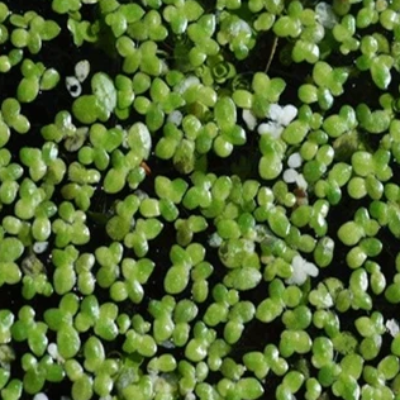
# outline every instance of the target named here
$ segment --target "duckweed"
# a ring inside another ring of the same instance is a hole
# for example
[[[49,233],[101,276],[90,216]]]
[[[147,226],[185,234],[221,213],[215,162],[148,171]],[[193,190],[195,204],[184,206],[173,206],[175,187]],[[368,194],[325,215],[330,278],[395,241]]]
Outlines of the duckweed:
[[[58,383],[72,400],[115,399],[257,400],[262,398],[319,400],[334,397],[350,400],[395,399],[399,392],[400,335],[395,308],[400,301],[400,258],[395,250],[400,231],[398,171],[400,133],[397,76],[399,69],[399,1],[341,1],[328,2],[218,0],[213,6],[204,0],[177,1],[152,0],[129,4],[115,0],[53,0],[45,7],[24,4],[18,0],[13,5],[0,1],[0,72],[3,76],[0,120],[0,396],[6,400],[26,399],[45,400],[58,395]]]

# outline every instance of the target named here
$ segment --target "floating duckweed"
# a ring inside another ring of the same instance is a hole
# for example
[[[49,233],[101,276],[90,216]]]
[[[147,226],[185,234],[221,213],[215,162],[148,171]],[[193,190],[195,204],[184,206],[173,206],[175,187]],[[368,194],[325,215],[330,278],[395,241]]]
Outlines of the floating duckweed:
[[[392,399],[399,393],[400,343],[395,307],[400,301],[400,259],[393,250],[400,235],[399,187],[396,181],[400,156],[399,96],[396,90],[396,74],[400,69],[398,1],[359,1],[307,2],[218,0],[214,7],[195,0],[180,2],[151,0],[135,4],[121,4],[116,0],[52,0],[51,6],[22,12],[0,1],[0,41],[7,50],[0,57],[3,91],[0,118],[0,208],[3,213],[0,234],[0,285],[5,296],[12,296],[10,305],[0,309],[0,391],[4,400],[17,400],[29,394],[35,400],[48,400],[57,382],[70,389],[62,395],[75,400],[119,398],[209,400],[224,398],[250,400],[262,398],[267,390],[279,400],[302,396],[307,400],[318,400],[333,395],[347,400]],[[55,296],[61,296],[58,307],[44,305]],[[26,347],[28,351],[18,359],[18,351]]]

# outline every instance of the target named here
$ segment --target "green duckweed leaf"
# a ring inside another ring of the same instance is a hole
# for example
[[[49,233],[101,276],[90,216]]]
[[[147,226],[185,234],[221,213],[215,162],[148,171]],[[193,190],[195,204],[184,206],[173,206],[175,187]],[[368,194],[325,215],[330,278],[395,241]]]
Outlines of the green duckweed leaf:
[[[60,34],[61,30],[61,27],[54,21],[50,20],[45,22],[40,32],[40,36],[42,40],[49,41],[55,38]]]
[[[21,241],[16,238],[5,238],[0,241],[0,262],[12,262],[18,259],[22,254],[24,250],[23,243],[22,245]]]
[[[83,95],[75,100],[72,106],[72,112],[75,118],[80,122],[84,124],[91,124],[95,122],[99,118],[101,107],[99,101],[97,97],[93,95]]]

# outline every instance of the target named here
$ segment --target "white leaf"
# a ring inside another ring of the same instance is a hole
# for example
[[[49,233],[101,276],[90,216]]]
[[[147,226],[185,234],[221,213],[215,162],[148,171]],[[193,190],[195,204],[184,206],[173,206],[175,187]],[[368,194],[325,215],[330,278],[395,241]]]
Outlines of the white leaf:
[[[285,169],[283,176],[283,180],[287,183],[292,183],[296,182],[297,176],[298,178],[298,173],[296,170],[292,169],[287,169],[286,171]]]
[[[399,333],[400,329],[398,324],[396,320],[394,319],[390,319],[389,321],[388,319],[385,325],[391,336],[394,337]]]
[[[34,395],[33,400],[48,400],[48,398],[46,394],[41,392]]]
[[[288,166],[291,168],[295,169],[300,167],[302,163],[302,159],[300,154],[297,152],[290,155],[288,161]]]
[[[274,138],[278,139],[282,133],[284,128],[280,125],[274,122],[270,122],[266,123],[263,123],[258,126],[258,133],[261,135],[268,134]]]
[[[182,113],[178,110],[176,110],[174,111],[168,115],[167,121],[172,123],[177,126],[178,126],[181,124],[183,117]]]
[[[297,115],[297,108],[292,105],[286,105],[282,110],[282,111],[278,120],[277,118],[277,122],[285,126],[289,125],[289,124]]]
[[[34,253],[39,254],[43,253],[48,247],[49,243],[47,241],[45,242],[35,242],[33,245],[33,249]]]
[[[307,261],[299,255],[297,255],[293,258],[292,263],[293,273],[291,277],[285,281],[288,284],[300,285],[304,284],[308,276],[316,277],[319,273],[318,268],[314,264]]]
[[[75,66],[75,75],[79,82],[83,82],[88,76],[90,72],[90,64],[88,60],[80,60]]]
[[[77,98],[75,97],[79,97],[81,95],[82,91],[81,85],[77,78],[72,76],[68,76],[65,81],[66,87],[71,96]]]
[[[250,130],[254,130],[256,126],[257,122],[257,120],[253,113],[250,110],[244,109],[242,113],[242,117],[246,124],[248,129]]]

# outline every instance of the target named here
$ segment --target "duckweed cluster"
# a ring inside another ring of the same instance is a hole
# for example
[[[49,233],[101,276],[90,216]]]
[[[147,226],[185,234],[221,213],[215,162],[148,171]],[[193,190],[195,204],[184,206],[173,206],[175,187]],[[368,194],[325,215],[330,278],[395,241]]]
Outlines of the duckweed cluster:
[[[400,167],[400,0],[335,0],[331,3],[311,0],[50,0],[14,1],[0,1],[0,397],[5,400],[197,400],[329,400],[400,400],[400,333],[397,310],[400,303]]]

